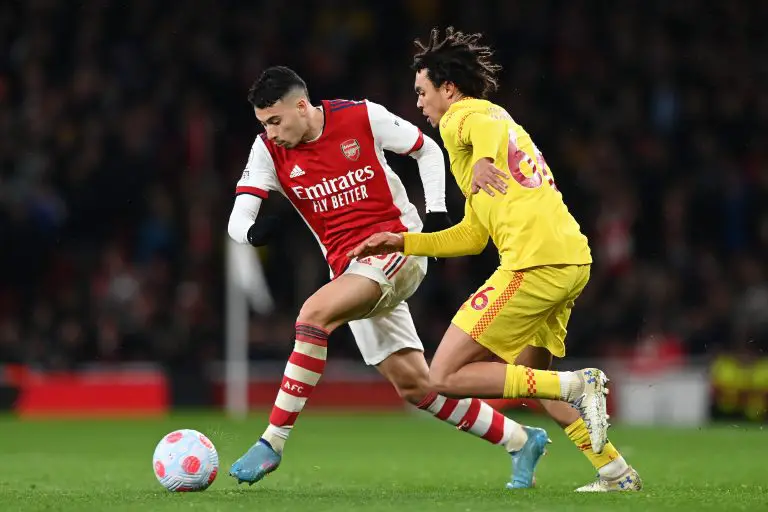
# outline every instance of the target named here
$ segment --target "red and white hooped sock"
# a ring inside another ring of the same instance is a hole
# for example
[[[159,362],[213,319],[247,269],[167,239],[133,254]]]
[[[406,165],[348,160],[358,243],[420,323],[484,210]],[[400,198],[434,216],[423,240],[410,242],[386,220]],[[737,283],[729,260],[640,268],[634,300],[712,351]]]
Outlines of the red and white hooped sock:
[[[503,445],[508,452],[516,451],[522,448],[528,438],[527,434],[521,425],[505,416],[480,399],[470,398],[459,400],[446,397],[433,392],[426,396],[416,407],[429,412],[438,419],[455,426],[460,430],[466,431],[493,444]]]
[[[328,332],[320,327],[304,323],[297,323],[294,349],[288,360],[280,388],[275,401],[269,420],[269,424],[262,437],[278,452],[282,452],[285,443],[296,420],[322,375],[326,364]]]

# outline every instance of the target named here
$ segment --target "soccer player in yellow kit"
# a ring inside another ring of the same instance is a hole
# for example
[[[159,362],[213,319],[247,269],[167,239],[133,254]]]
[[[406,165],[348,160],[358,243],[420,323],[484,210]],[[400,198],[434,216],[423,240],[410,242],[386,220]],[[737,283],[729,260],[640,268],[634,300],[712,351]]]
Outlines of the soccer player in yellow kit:
[[[639,476],[607,439],[608,418],[605,409],[606,377],[600,369],[590,368],[574,372],[547,371],[553,356],[564,357],[566,328],[575,301],[588,282],[592,260],[588,242],[566,206],[543,157],[527,132],[502,108],[482,98],[497,88],[496,75],[500,67],[490,62],[491,48],[477,44],[482,34],[464,34],[449,28],[443,40],[434,28],[426,45],[417,41],[420,51],[414,58],[416,103],[433,126],[438,126],[450,158],[451,170],[466,199],[464,220],[449,229],[433,233],[375,234],[350,253],[350,258],[401,251],[407,254],[440,257],[454,257],[481,253],[491,237],[500,254],[500,267],[459,309],[438,348],[430,369],[430,381],[435,391],[451,396],[496,398],[536,397],[598,470],[600,479],[576,490],[584,492],[639,490],[642,486]],[[493,354],[508,364],[487,361]]]

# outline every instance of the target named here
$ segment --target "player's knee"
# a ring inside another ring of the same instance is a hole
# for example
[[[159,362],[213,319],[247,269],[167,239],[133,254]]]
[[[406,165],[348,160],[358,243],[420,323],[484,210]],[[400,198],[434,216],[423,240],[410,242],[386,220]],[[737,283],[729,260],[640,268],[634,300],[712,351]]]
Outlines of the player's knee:
[[[331,322],[327,309],[318,301],[310,299],[303,304],[303,305],[297,318],[297,323],[304,323],[313,325],[324,329],[330,332]]]

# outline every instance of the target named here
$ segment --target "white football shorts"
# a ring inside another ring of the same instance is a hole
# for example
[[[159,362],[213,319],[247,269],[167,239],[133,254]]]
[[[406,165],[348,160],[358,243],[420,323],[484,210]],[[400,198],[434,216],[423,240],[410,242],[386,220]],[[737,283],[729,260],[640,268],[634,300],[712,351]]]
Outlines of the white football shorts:
[[[407,348],[415,349],[423,352],[423,345],[416,331],[406,300],[410,298],[422,282],[427,272],[427,257],[405,256],[401,252],[389,255],[368,257],[353,261],[344,273],[364,276],[378,283],[381,287],[382,295],[375,307],[363,319],[352,321],[349,325],[365,362],[369,365],[377,365],[394,353]]]

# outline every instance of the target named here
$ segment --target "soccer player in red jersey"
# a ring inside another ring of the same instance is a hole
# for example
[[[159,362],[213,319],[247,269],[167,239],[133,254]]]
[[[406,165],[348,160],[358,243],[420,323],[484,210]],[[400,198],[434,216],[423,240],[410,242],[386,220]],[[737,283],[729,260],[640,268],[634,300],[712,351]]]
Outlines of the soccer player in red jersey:
[[[427,271],[426,257],[407,257],[400,253],[350,261],[346,254],[374,232],[421,232],[423,225],[400,180],[387,163],[384,150],[409,155],[416,159],[426,198],[426,223],[435,231],[449,226],[444,199],[445,175],[443,155],[438,145],[412,124],[389,112],[385,107],[369,101],[332,100],[311,105],[305,82],[293,71],[283,66],[266,69],[250,89],[249,100],[266,131],[256,138],[239,184],[227,231],[236,242],[260,246],[268,242],[275,225],[257,215],[262,202],[272,191],[282,194],[290,201],[319,242],[333,278],[304,302],[296,320],[295,342],[267,427],[258,441],[231,467],[230,474],[240,482],[255,483],[279,466],[286,440],[324,370],[330,332],[348,323],[365,362],[376,367],[392,384],[402,398],[446,422],[504,448],[512,455],[525,448],[530,438],[540,440],[545,431],[519,425],[477,399],[457,400],[436,394],[428,389],[428,367],[406,301],[416,291]],[[533,467],[517,469],[532,474]]]

